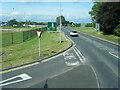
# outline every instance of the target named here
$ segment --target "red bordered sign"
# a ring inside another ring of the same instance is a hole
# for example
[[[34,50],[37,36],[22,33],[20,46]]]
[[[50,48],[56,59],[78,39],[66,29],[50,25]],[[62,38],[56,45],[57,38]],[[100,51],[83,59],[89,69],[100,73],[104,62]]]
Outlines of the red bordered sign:
[[[40,38],[42,34],[42,31],[36,31],[38,38]]]

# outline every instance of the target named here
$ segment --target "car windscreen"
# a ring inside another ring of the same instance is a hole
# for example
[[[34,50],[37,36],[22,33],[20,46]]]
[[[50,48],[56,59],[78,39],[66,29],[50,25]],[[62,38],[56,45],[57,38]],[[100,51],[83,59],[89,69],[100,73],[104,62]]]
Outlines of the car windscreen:
[[[77,33],[77,31],[72,31],[73,33]]]

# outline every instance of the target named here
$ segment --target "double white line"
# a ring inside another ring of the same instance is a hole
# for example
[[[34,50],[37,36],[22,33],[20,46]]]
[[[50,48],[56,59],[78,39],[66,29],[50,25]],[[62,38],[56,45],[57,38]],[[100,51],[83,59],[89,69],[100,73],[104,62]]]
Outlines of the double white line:
[[[86,61],[85,60],[85,59],[81,52],[75,47],[74,49],[73,47],[73,49],[80,60],[82,62]]]

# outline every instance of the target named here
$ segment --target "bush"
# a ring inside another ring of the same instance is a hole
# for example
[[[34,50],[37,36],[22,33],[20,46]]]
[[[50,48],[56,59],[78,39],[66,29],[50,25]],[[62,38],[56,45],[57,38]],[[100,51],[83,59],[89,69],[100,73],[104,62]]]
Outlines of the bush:
[[[120,24],[115,28],[114,33],[116,36],[120,36]]]

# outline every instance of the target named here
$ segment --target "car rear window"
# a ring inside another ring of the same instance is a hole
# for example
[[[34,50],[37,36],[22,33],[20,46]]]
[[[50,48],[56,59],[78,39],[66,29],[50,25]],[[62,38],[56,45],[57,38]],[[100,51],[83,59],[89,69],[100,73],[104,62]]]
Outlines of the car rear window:
[[[72,31],[73,33],[77,33],[77,31]]]

